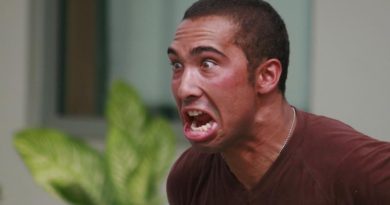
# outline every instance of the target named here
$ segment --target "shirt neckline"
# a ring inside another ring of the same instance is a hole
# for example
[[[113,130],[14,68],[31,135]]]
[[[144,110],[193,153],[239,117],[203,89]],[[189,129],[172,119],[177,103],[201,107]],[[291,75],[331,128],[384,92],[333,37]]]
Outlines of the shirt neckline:
[[[228,183],[231,189],[232,193],[238,194],[238,197],[242,197],[250,202],[253,199],[260,194],[265,192],[267,188],[267,184],[273,174],[275,174],[280,166],[284,164],[289,159],[293,156],[295,152],[301,143],[302,139],[303,141],[301,133],[305,126],[305,116],[303,111],[301,111],[294,107],[296,111],[296,125],[294,130],[290,138],[287,142],[284,148],[274,162],[266,172],[259,182],[250,190],[246,189],[243,184],[241,184],[234,174],[230,170],[230,169],[226,163],[220,155],[219,156],[220,160],[223,164],[223,170],[228,177]]]

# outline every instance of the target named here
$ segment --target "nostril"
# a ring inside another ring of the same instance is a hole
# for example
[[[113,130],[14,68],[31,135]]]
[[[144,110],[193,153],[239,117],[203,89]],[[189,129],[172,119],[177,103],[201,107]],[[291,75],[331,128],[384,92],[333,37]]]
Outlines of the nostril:
[[[192,96],[188,96],[183,99],[182,102],[183,105],[189,105],[197,99],[198,97],[194,95],[190,95]]]

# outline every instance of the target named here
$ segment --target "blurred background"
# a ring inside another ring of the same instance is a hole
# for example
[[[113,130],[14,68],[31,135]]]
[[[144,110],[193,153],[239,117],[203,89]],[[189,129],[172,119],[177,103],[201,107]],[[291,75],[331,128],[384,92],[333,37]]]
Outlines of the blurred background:
[[[194,0],[82,0],[0,0],[0,180],[1,194],[0,205],[59,205],[64,203],[50,196],[40,188],[36,186],[12,145],[13,134],[18,130],[28,127],[54,127],[85,139],[96,147],[103,149],[106,126],[103,118],[105,101],[108,88],[113,80],[122,79],[136,87],[149,109],[154,113],[162,114],[171,120],[178,133],[178,154],[187,146],[181,135],[175,108],[170,91],[170,68],[166,53],[166,49],[185,10]],[[390,74],[390,1],[382,0],[364,1],[330,0],[326,1],[314,0],[270,0],[285,20],[290,35],[291,47],[291,61],[287,89],[287,97],[290,103],[304,110],[331,117],[344,121],[361,132],[385,141],[390,141],[390,83],[387,78]]]

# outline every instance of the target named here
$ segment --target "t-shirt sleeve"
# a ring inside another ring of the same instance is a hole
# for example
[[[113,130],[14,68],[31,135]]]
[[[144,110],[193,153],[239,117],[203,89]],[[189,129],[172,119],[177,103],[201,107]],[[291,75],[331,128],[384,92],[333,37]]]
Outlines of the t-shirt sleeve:
[[[375,150],[365,152],[365,159],[360,159],[362,162],[362,166],[367,167],[365,170],[367,183],[369,184],[369,188],[367,190],[367,194],[370,204],[390,204],[390,143],[384,143],[382,144],[378,142],[378,145]],[[377,203],[372,203],[375,201]]]
[[[356,204],[368,204],[373,205],[378,204],[390,204],[390,143],[373,140],[369,140],[361,146],[352,151],[350,155],[346,157],[342,165],[339,170],[338,183],[338,193],[343,193],[352,198]],[[348,192],[344,188],[348,188]],[[339,184],[345,184],[343,186]]]

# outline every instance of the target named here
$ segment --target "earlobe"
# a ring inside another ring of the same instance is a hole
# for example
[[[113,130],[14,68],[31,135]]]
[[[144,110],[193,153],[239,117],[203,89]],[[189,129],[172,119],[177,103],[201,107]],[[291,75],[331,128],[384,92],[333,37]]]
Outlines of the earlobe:
[[[260,94],[265,94],[275,90],[276,89],[278,89],[278,84],[282,71],[282,67],[280,61],[276,59],[267,59],[262,62],[256,70],[255,76],[256,82],[255,80],[256,88],[257,92]]]

